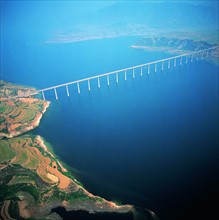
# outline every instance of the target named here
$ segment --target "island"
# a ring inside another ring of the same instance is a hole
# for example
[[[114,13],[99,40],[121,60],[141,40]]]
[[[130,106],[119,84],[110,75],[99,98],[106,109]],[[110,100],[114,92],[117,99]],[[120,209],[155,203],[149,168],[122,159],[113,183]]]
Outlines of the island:
[[[39,135],[34,135],[28,132],[38,126],[41,118],[46,111],[50,103],[41,99],[40,97],[27,97],[28,94],[37,91],[33,88],[16,85],[2,81],[0,81],[1,88],[0,91],[1,96],[0,101],[0,218],[4,220],[9,219],[62,219],[56,212],[51,212],[54,208],[61,207],[68,211],[73,211],[82,210],[91,213],[102,213],[106,212],[113,213],[133,213],[135,208],[131,205],[119,205],[114,202],[108,201],[98,196],[93,195],[86,190],[79,181],[76,180],[70,171],[68,171],[56,157],[52,151],[51,146]]]

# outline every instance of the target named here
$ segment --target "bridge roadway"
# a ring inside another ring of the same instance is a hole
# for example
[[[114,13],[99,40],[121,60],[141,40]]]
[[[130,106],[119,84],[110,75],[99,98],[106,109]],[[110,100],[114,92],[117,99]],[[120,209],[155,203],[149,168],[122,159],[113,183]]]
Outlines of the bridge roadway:
[[[140,77],[141,75],[142,77],[143,73],[142,67],[147,67],[147,73],[150,74],[151,69],[151,65],[154,65],[154,72],[157,72],[157,64],[160,63],[162,64],[161,69],[164,70],[164,66],[165,62],[169,62],[167,67],[169,70],[171,64],[171,60],[175,61],[174,62],[174,67],[176,67],[177,63],[177,59],[180,59],[179,65],[183,65],[183,57],[187,65],[188,61],[193,62],[194,59],[198,60],[200,58],[202,59],[211,55],[218,46],[217,46],[198,51],[192,52],[163,59],[160,60],[147,63],[126,68],[106,73],[85,78],[54,86],[46,88],[39,90],[38,89],[36,93],[29,94],[29,96],[32,96],[41,93],[44,100],[46,99],[45,94],[45,92],[50,90],[54,90],[56,101],[58,98],[57,88],[64,87],[66,87],[66,93],[68,97],[70,95],[68,86],[74,84],[76,84],[79,95],[81,91],[80,87],[80,83],[88,81],[87,82],[88,89],[90,92],[91,88],[90,81],[96,79],[97,79],[97,84],[99,89],[101,85],[100,78],[106,77],[108,86],[110,85],[110,75],[116,75],[116,82],[118,83],[119,79],[118,75],[123,72],[124,74],[124,80],[127,80],[127,72],[128,70],[132,70],[132,77],[135,78],[135,69],[141,68],[140,69]]]

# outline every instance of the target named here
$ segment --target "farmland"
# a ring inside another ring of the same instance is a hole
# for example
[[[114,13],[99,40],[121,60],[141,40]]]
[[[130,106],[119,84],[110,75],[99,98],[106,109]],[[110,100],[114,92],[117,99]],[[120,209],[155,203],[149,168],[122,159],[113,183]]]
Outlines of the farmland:
[[[15,101],[13,100],[1,100],[0,103],[0,138],[5,137],[13,137],[26,132],[32,129],[38,125],[38,123],[42,116],[45,110],[49,105],[49,103],[38,99],[31,98],[32,103],[26,101],[30,98],[20,98]]]
[[[0,218],[4,220],[9,219],[21,219],[25,218],[36,219],[60,219],[59,216],[51,214],[51,209],[61,206],[69,210],[85,210],[91,212],[121,212],[119,213],[129,212],[133,207],[128,205],[120,206],[92,194],[85,190],[82,186],[62,164],[57,159],[48,147],[46,142],[40,135],[22,134],[36,127],[39,123],[42,116],[45,112],[47,107],[49,106],[49,102],[36,98],[13,98],[13,96],[30,93],[33,89],[6,83],[0,80],[1,87],[0,92],[1,97],[0,100]]]
[[[94,196],[88,192],[74,180],[74,178],[67,170],[63,171],[61,164],[48,149],[43,140],[40,136],[26,135],[4,140],[0,140],[0,151],[3,152],[0,165],[0,178],[2,181],[0,191],[0,201],[5,201],[0,204],[0,208],[5,210],[3,211],[3,217],[17,218],[19,216],[26,218],[31,216],[34,217],[42,215],[45,218],[50,215],[48,210],[41,206],[46,204],[47,207],[54,207],[54,203],[61,205],[65,200],[65,206],[75,209],[80,206],[84,210],[89,209],[92,207],[98,211],[104,210],[105,209],[110,211],[114,210],[122,212],[129,210],[130,206],[117,206],[97,196]],[[12,205],[17,200],[17,206]]]

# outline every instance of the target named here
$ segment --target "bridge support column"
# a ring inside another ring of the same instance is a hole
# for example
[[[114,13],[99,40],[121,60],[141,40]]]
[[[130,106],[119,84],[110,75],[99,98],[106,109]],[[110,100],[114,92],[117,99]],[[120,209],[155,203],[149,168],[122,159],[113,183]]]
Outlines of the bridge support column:
[[[100,78],[98,76],[98,88],[100,88]]]
[[[168,61],[168,70],[170,67],[170,58]]]
[[[162,72],[164,69],[164,61],[162,61]]]
[[[192,53],[191,62],[193,62],[193,55]]]
[[[181,55],[180,62],[180,67],[182,64],[182,57]]]
[[[80,86],[78,81],[77,84],[78,94],[80,94]]]
[[[176,57],[174,60],[174,67],[176,67]]]
[[[124,73],[125,81],[127,80],[127,76],[126,69]]]
[[[43,100],[45,100],[45,95],[43,90],[42,92]]]
[[[157,71],[157,63],[155,63],[155,74]]]
[[[188,62],[188,56],[186,54],[186,65]]]
[[[66,85],[66,90],[68,98],[69,96],[69,92],[68,85]]]
[[[109,87],[110,84],[109,75],[107,75],[107,84]]]
[[[116,74],[116,83],[118,83],[118,71]]]
[[[56,88],[54,88],[55,96],[56,100],[58,100],[58,96],[57,93]]]
[[[142,76],[142,65],[140,68],[140,76]]]
[[[90,91],[91,90],[90,85],[90,80],[88,78],[88,90]]]
[[[132,72],[133,74],[132,73],[133,76],[133,80],[135,77],[135,70],[134,67]]]
[[[148,65],[148,74],[150,74],[150,65]]]

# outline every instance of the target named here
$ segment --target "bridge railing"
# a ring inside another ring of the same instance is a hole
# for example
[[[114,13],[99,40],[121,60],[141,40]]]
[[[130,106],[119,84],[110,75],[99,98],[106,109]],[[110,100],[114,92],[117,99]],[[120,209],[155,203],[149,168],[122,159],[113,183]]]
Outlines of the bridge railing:
[[[62,84],[46,88],[39,90],[36,92],[29,95],[29,96],[33,96],[38,94],[41,93],[43,97],[44,101],[46,99],[45,96],[45,92],[50,90],[54,90],[55,98],[58,99],[57,89],[61,87],[66,87],[66,92],[68,97],[70,95],[69,92],[68,86],[75,84],[77,85],[77,90],[80,95],[81,90],[80,87],[80,83],[85,82],[87,82],[88,89],[90,92],[91,88],[90,81],[96,79],[97,79],[98,86],[100,89],[100,78],[106,77],[107,83],[109,86],[110,84],[110,75],[116,75],[116,81],[118,84],[118,79],[119,79],[118,75],[121,73],[124,73],[124,80],[127,80],[127,71],[132,70],[132,77],[135,78],[135,69],[141,68],[140,69],[140,74],[142,77],[143,73],[143,67],[147,68],[147,71],[149,75],[150,73],[150,69],[151,65],[154,65],[154,72],[158,71],[157,70],[157,64],[161,62],[163,71],[165,62],[168,62],[167,68],[170,68],[171,63],[173,63],[173,62],[170,61],[174,61],[174,66],[175,68],[177,64],[177,59],[180,59],[180,65],[182,65],[183,61],[183,57],[184,59],[186,64],[190,61],[191,63],[195,59],[197,60],[201,58],[207,57],[213,53],[213,52],[219,46],[215,46],[210,48],[201,50],[199,51],[191,52],[180,55],[175,56],[168,58],[163,59],[138,65],[109,72],[77,80]]]

